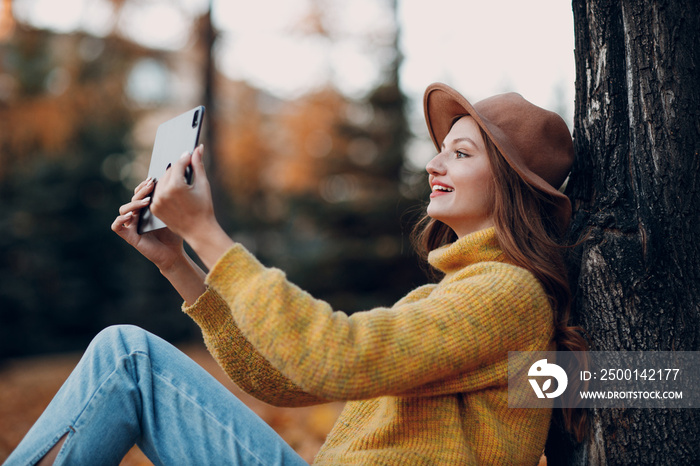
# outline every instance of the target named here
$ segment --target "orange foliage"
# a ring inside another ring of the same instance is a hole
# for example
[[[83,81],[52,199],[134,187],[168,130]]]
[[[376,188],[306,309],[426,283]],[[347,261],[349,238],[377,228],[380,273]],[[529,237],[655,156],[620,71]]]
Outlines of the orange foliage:
[[[11,112],[5,119],[7,125],[2,134],[2,145],[9,148],[12,153],[19,157],[33,150],[38,150],[48,155],[57,153],[64,149],[73,137],[76,126],[76,114],[68,109],[67,98],[58,99],[42,96],[32,100],[24,100],[23,104],[12,108]]]
[[[339,144],[336,128],[344,111],[345,101],[337,92],[331,89],[326,89],[288,104],[280,113],[280,119],[278,123],[282,136],[276,151],[279,155],[276,160],[278,167],[276,173],[280,174],[275,181],[275,187],[280,191],[297,193],[317,191],[320,179],[325,175],[325,164],[323,158],[329,156]]]
[[[15,23],[14,19],[12,15],[12,0],[1,0],[0,5],[0,41],[6,40],[11,36],[14,31],[15,27]]]
[[[253,89],[246,86],[231,84],[221,88],[225,94],[224,101],[229,103],[220,106],[217,121],[209,124],[216,124],[218,138],[215,152],[218,178],[220,182],[229,192],[233,193],[234,198],[245,202],[262,189],[260,182],[261,173],[269,162],[269,149],[262,130],[265,119],[257,104],[257,92]]]
[[[79,89],[56,96],[45,94],[31,98],[25,98],[15,104],[0,108],[0,119],[3,127],[0,133],[0,149],[6,155],[0,170],[0,180],[12,164],[20,163],[30,154],[39,154],[43,157],[63,156],[73,148],[79,133],[88,124],[102,123],[106,124],[119,118],[113,113],[118,110],[121,99],[121,84],[115,79],[95,85],[83,86]]]
[[[226,95],[217,121],[218,141],[216,150],[220,181],[239,200],[244,202],[256,194],[265,191],[292,193],[316,192],[320,179],[325,175],[327,165],[323,160],[339,143],[336,127],[344,110],[345,101],[341,95],[329,89],[288,102],[278,101],[251,88],[233,83],[220,87]],[[265,105],[275,106],[273,113],[264,111]],[[267,104],[259,101],[270,100]]]

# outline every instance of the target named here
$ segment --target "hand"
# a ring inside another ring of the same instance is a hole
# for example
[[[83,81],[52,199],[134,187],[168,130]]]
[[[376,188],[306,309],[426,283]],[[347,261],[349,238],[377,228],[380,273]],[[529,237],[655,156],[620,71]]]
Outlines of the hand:
[[[167,224],[169,229],[188,241],[198,233],[209,231],[218,226],[214,213],[210,185],[206,175],[203,163],[203,146],[199,145],[191,155],[186,153],[166,171],[157,184],[156,193],[150,207],[153,214]],[[187,184],[185,176],[188,165],[192,170],[192,184]]]
[[[200,145],[191,155],[186,153],[166,171],[165,175],[158,181],[156,193],[150,205],[151,212],[166,224],[170,230],[184,239],[193,249],[205,265],[211,269],[219,258],[234,244],[230,237],[223,230],[215,218],[210,187],[202,160],[204,147]],[[185,171],[189,164],[192,169],[192,184],[187,184],[185,177]]]
[[[134,195],[129,203],[122,205],[119,210],[120,215],[116,218],[111,226],[112,230],[157,266],[161,271],[166,270],[185,257],[182,238],[175,234],[167,228],[151,231],[141,235],[137,232],[138,221],[141,209],[149,205],[155,185],[153,179],[149,178],[138,185],[134,191]]]

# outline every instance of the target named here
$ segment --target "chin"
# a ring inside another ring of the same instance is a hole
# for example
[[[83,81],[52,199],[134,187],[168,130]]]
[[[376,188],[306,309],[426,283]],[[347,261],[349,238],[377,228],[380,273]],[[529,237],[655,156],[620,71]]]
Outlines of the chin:
[[[435,214],[437,213],[430,211],[432,210],[428,208],[427,212],[426,212],[429,217],[434,220],[444,222],[439,214]]]
[[[428,216],[435,220],[443,221],[440,214],[440,209],[438,208],[434,208],[436,207],[431,204],[429,204],[427,208],[426,212]]]

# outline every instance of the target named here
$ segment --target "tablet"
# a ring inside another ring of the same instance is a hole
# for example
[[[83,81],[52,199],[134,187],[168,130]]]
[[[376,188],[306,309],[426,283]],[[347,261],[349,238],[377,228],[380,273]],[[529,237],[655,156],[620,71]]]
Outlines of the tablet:
[[[184,152],[192,153],[197,146],[204,116],[205,106],[199,106],[163,123],[158,127],[153,148],[148,174],[155,181],[162,177],[168,167],[179,159]],[[147,207],[141,210],[137,230],[139,234],[158,229],[167,227],[167,225],[151,213]],[[189,166],[186,175],[189,184],[191,181],[191,169]],[[155,189],[152,196],[156,195]]]

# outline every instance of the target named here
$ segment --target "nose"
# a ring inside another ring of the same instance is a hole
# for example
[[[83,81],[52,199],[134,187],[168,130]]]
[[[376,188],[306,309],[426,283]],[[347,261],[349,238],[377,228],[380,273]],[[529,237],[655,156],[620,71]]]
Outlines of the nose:
[[[426,171],[431,175],[441,175],[445,173],[445,167],[443,158],[441,153],[437,153],[427,164],[426,167]]]

